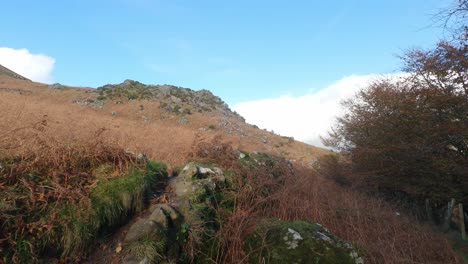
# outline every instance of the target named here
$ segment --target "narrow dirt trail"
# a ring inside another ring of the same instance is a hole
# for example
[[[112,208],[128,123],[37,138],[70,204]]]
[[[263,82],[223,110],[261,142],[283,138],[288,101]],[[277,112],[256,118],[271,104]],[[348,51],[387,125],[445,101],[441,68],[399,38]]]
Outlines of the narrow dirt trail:
[[[113,233],[97,242],[96,247],[86,260],[82,261],[83,264],[122,264],[125,256],[123,249],[124,243],[123,241],[126,235],[134,223],[141,219],[146,218],[151,214],[155,205],[163,203],[169,203],[171,199],[169,197],[173,196],[173,191],[170,186],[175,177],[176,176],[169,176],[164,182],[157,185],[153,188],[153,194],[147,203],[147,205],[144,210],[130,218],[127,223],[120,227]]]

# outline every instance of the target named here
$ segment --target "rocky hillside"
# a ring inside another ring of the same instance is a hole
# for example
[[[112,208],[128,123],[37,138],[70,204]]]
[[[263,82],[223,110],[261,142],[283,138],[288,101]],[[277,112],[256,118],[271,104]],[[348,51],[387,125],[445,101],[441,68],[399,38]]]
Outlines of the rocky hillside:
[[[231,111],[227,104],[207,90],[196,91],[186,88],[179,87],[171,85],[146,85],[136,81],[130,80],[126,80],[122,83],[113,85],[109,84],[96,89],[99,95],[95,98],[100,101],[116,101],[120,103],[131,100],[156,100],[160,102],[160,108],[167,112],[182,115],[197,112],[201,113],[214,111],[222,114],[223,116],[235,118],[241,121],[245,120],[235,112]]]
[[[330,180],[341,173],[329,151],[263,130],[246,123],[219,98],[204,90],[198,91],[167,85],[146,85],[133,81],[96,88],[81,88],[55,84],[50,85],[33,82],[3,69],[0,81],[0,263],[294,263],[459,263],[457,257],[444,237],[406,215],[394,213],[394,208],[370,197],[345,188]]]
[[[127,80],[119,84],[111,84],[96,88],[72,87],[57,83],[50,85],[42,84],[12,77],[16,74],[0,74],[0,94],[11,106],[6,111],[14,115],[16,111],[31,111],[31,115],[22,115],[26,120],[38,111],[31,109],[41,105],[41,111],[46,112],[50,127],[67,125],[75,126],[83,122],[83,129],[89,126],[88,121],[104,129],[115,138],[127,137],[126,142],[133,142],[126,147],[135,152],[145,152],[154,159],[166,161],[171,167],[187,161],[194,145],[200,142],[206,142],[216,137],[248,151],[259,151],[281,156],[304,165],[312,165],[320,155],[327,154],[327,150],[308,145],[288,137],[281,136],[246,123],[242,117],[230,109],[227,104],[207,90],[198,91],[169,85],[146,85],[136,81]],[[161,145],[161,141],[155,141],[151,139],[155,135],[173,141],[172,147]],[[16,102],[22,102],[26,100],[30,103],[23,109]],[[174,155],[174,149],[178,150],[179,155]],[[59,132],[62,128],[55,127]]]

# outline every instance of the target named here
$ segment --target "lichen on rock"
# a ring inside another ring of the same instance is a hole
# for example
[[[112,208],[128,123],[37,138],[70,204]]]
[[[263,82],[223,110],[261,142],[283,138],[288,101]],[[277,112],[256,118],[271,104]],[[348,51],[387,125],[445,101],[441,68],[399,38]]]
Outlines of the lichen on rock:
[[[273,264],[278,263],[309,263],[332,264],[338,263],[343,264],[364,264],[363,260],[351,245],[337,238],[320,225],[315,223],[302,221],[282,221],[278,219],[270,219],[259,224],[256,230],[248,236],[245,245],[245,249],[249,256],[250,263],[269,263]]]

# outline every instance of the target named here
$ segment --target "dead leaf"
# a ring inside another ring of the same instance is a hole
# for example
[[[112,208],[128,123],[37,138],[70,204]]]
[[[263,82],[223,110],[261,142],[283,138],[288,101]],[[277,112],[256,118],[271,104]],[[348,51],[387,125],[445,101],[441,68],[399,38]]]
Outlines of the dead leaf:
[[[168,203],[169,202],[165,194],[164,194],[160,197],[159,198],[159,203]]]
[[[100,180],[96,180],[94,181],[89,185],[83,186],[86,188],[92,188],[96,186],[99,181]]]
[[[116,253],[120,253],[122,251],[122,247],[121,243],[119,243],[115,250]]]

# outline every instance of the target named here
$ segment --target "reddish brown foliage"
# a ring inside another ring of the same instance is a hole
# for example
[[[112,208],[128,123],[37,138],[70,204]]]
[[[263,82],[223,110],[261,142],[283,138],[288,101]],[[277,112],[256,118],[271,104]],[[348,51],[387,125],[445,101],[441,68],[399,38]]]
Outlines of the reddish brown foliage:
[[[243,247],[245,238],[262,219],[274,217],[286,220],[301,220],[317,222],[322,224],[338,236],[352,243],[364,257],[366,263],[460,263],[458,258],[443,234],[435,232],[428,226],[421,224],[414,218],[398,213],[396,208],[390,206],[382,201],[340,186],[325,177],[324,173],[337,173],[331,168],[322,171],[322,176],[306,168],[298,169],[292,169],[290,163],[280,158],[264,156],[265,159],[258,158],[260,163],[270,164],[272,166],[245,166],[238,162],[236,156],[231,161],[230,166],[242,180],[238,182],[235,208],[232,214],[227,215],[223,220],[217,236],[217,254],[212,258],[217,263],[245,263],[249,252],[245,252]],[[222,146],[205,144],[201,148],[199,153],[206,153],[202,156],[204,161],[216,161],[219,155],[205,155],[224,148]]]

